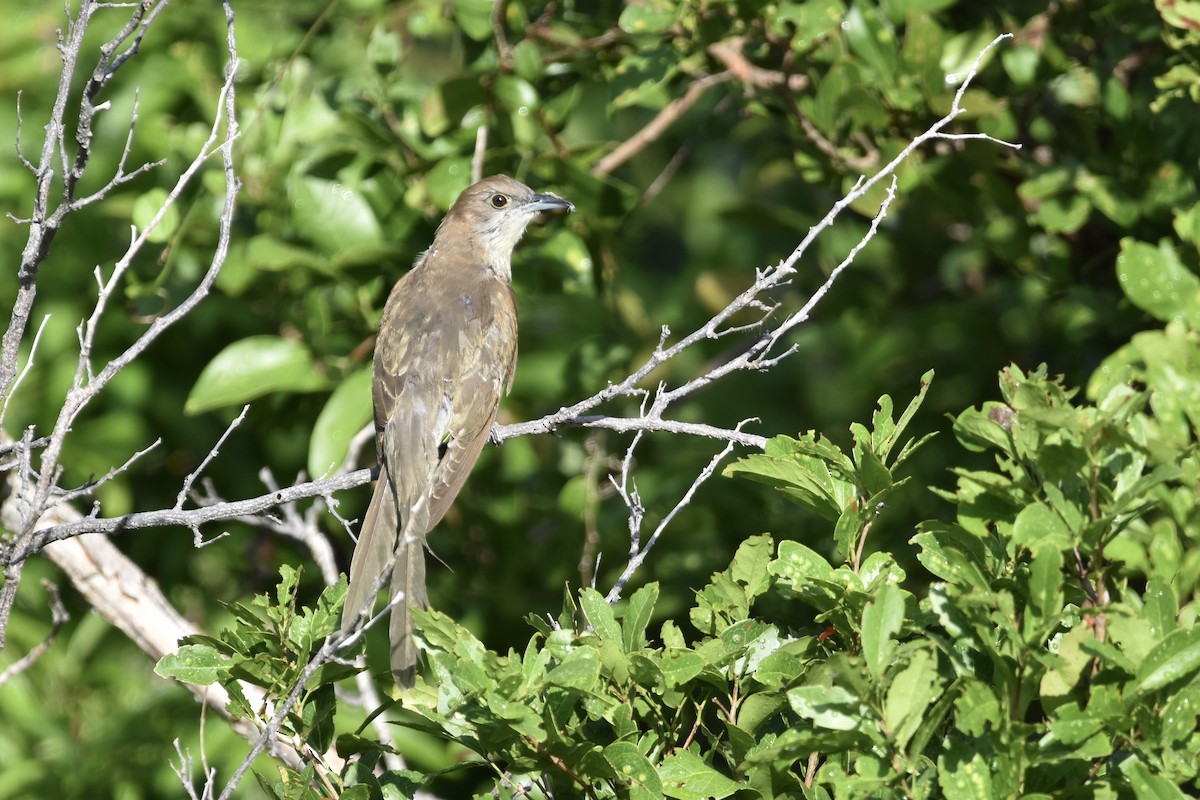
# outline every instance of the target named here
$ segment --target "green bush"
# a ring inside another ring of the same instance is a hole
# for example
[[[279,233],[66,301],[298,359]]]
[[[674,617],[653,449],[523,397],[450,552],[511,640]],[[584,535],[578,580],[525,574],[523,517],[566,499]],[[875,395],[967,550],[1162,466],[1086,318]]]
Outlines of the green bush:
[[[593,588],[570,592],[558,618],[528,617],[535,634],[521,652],[495,653],[443,613],[417,613],[418,640],[431,676],[399,699],[397,724],[433,735],[469,753],[439,767],[478,774],[478,795],[618,798],[831,797],[847,798],[1176,797],[1200,789],[1200,630],[1195,599],[1200,570],[1195,427],[1175,430],[1152,410],[1187,401],[1168,386],[1109,382],[1087,406],[1042,368],[1028,375],[1012,366],[1000,375],[1000,400],[961,413],[951,427],[961,445],[993,456],[992,469],[955,468],[954,519],[923,521],[912,538],[922,572],[909,576],[887,550],[862,556],[874,519],[888,513],[886,495],[902,482],[893,471],[922,444],[911,440],[888,462],[929,383],[897,422],[885,395],[869,429],[857,424],[849,455],[819,436],[778,437],[726,471],[765,482],[833,522],[834,559],[798,541],[761,534],[745,538],[729,566],[698,591],[687,620],[665,619],[650,636],[660,586],[648,582],[614,608]],[[222,646],[189,649],[188,657],[212,665],[204,680],[244,678],[283,697],[320,638],[336,631],[339,585],[315,612],[293,617],[294,576],[286,574],[281,607],[263,606],[281,635],[249,637],[244,626],[225,634]],[[338,753],[355,757],[339,778],[346,798],[406,796],[429,779],[414,771],[372,773],[386,746],[357,733],[337,738]],[[335,669],[311,680],[288,721],[293,734],[321,753],[333,738]],[[276,797],[319,797],[310,772],[268,786]],[[1193,356],[1173,387],[1200,380],[1196,332],[1176,330]]]

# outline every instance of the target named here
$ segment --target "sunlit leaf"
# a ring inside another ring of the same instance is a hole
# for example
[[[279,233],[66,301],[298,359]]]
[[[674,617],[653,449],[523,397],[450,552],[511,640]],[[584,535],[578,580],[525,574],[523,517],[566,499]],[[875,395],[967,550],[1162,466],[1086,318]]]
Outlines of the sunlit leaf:
[[[301,343],[273,336],[256,336],[243,339],[228,346],[214,357],[204,369],[189,394],[185,407],[187,413],[194,414],[220,407],[239,404],[261,396],[279,392],[307,392],[322,388],[325,382],[319,374],[307,349]]]

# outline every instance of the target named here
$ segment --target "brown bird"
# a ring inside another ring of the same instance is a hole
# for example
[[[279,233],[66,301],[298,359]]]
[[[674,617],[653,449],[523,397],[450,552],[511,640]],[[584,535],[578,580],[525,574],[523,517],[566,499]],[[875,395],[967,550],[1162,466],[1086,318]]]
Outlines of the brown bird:
[[[470,472],[490,434],[502,395],[510,389],[517,354],[517,310],[511,286],[511,254],[531,220],[541,211],[575,208],[570,202],[551,194],[538,194],[509,176],[497,175],[481,181],[464,191],[439,225],[432,244],[391,291],[381,320],[374,357],[373,404],[380,473],[352,559],[341,629],[349,632],[371,616],[373,601],[390,570],[390,594],[395,598],[390,621],[391,671],[401,689],[413,684],[416,659],[409,608],[427,606],[424,551],[427,533],[442,519]]]

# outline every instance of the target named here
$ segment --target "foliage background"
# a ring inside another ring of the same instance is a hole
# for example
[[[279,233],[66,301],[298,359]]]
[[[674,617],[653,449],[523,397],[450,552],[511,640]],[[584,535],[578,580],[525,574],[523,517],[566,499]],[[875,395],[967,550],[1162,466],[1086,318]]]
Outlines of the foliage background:
[[[105,471],[160,435],[165,445],[99,496],[106,515],[166,506],[242,404],[193,391],[206,365],[227,346],[251,336],[279,337],[301,357],[269,383],[209,474],[225,498],[258,494],[263,465],[284,481],[311,467],[313,425],[336,387],[369,365],[372,335],[387,289],[429,240],[441,213],[466,184],[478,126],[489,126],[486,173],[503,171],[574,200],[578,214],[531,232],[513,271],[522,315],[520,371],[504,418],[528,420],[592,393],[642,360],[664,326],[689,332],[752,280],[754,267],[778,261],[861,173],[883,162],[947,109],[954,79],[997,32],[1013,31],[969,93],[970,125],[1025,146],[1015,153],[972,141],[923,153],[901,171],[901,193],[883,230],[796,339],[799,353],[771,374],[736,376],[697,395],[678,415],[727,427],[751,415],[764,435],[817,429],[841,444],[882,393],[906,396],[930,367],[939,376],[912,431],[946,430],[945,417],[994,397],[997,369],[1046,363],[1070,385],[1084,385],[1102,360],[1149,322],[1122,294],[1115,265],[1122,236],[1150,243],[1176,236],[1175,213],[1196,205],[1196,38],[1149,3],[1005,3],[1002,8],[944,0],[654,3],[504,3],[496,21],[491,2],[256,2],[237,4],[241,73],[240,201],[234,250],[214,295],[121,377],[70,438],[68,485]],[[524,615],[557,610],[565,581],[580,586],[580,556],[589,524],[599,535],[601,588],[610,584],[628,545],[622,506],[599,497],[611,459],[623,453],[626,437],[569,431],[490,449],[433,544],[447,568],[430,571],[433,602],[499,652],[528,639]],[[167,763],[175,736],[197,747],[196,707],[134,648],[71,597],[74,623],[34,671],[0,689],[0,796],[151,797],[178,793]],[[93,267],[119,254],[142,198],[162,192],[207,130],[222,71],[221,19],[202,3],[168,8],[111,92],[91,173],[100,182],[118,158],[135,96],[140,104],[133,159],[168,161],[67,226],[45,270],[35,318],[52,314],[37,357],[46,370],[22,388],[8,419],[10,432],[51,419],[74,369],[75,325],[91,308]],[[829,551],[829,527],[747,482],[715,479],[670,530],[645,571],[661,583],[660,616],[674,617],[746,536],[765,530]],[[280,562],[302,563],[304,554],[261,531],[229,526],[234,535],[199,551],[179,529],[129,534],[119,542],[205,630],[223,621],[216,599],[232,601],[273,586]],[[194,187],[157,259],[138,264],[122,309],[103,326],[101,346],[114,351],[192,281],[214,239],[216,182]],[[60,5],[0,2],[0,90],[10,110],[21,92],[22,145],[35,151],[59,69],[54,43]],[[976,459],[943,434],[908,465],[916,479],[892,500],[868,544],[915,565],[911,536],[917,521],[948,513],[942,500],[917,487],[953,485],[946,468]],[[594,174],[599,160],[702,77],[729,68],[713,45],[730,44],[752,64],[793,78],[790,91],[736,77],[711,87],[665,133],[607,176]],[[652,516],[669,510],[714,446],[658,434],[639,449],[639,486]],[[830,232],[781,303],[798,306],[866,227],[872,207]],[[54,575],[41,561],[29,567],[10,633],[10,649],[23,653],[49,627],[36,578]],[[0,161],[0,208],[22,216],[34,182],[11,153]],[[660,377],[679,381],[721,357],[724,341],[703,355],[671,364]],[[213,763],[240,758],[242,745],[210,725],[206,747]],[[10,221],[0,225],[0,252],[15,265],[25,230]],[[432,769],[448,757],[427,742],[413,760]],[[17,115],[0,116],[0,141],[17,141]],[[367,490],[344,498],[342,514],[359,516]],[[0,298],[14,295],[15,268],[0,273]],[[1196,227],[1180,256],[1195,270]],[[350,542],[330,525],[345,564]]]

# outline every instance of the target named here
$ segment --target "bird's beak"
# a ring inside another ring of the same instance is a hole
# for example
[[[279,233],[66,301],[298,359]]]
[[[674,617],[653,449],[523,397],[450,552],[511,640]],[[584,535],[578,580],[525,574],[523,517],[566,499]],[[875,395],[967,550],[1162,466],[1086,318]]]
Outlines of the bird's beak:
[[[552,194],[534,194],[527,204],[528,210],[535,212],[564,209],[568,212],[573,212],[575,208],[572,202]]]

